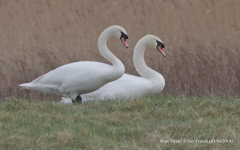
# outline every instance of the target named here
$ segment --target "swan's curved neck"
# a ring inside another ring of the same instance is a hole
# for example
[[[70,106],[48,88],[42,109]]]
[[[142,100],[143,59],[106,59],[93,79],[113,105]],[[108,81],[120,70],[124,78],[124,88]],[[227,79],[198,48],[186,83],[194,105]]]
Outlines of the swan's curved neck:
[[[114,54],[110,52],[107,46],[107,41],[112,35],[113,37],[113,29],[110,28],[112,27],[105,29],[101,34],[99,37],[98,42],[98,47],[99,51],[103,57],[112,63],[114,67],[117,67],[119,69],[125,69],[123,64],[122,63]]]
[[[144,53],[147,47],[147,43],[146,39],[143,38],[139,40],[134,49],[133,60],[134,65],[137,71],[143,78],[151,79],[160,78],[158,77],[162,75],[157,72],[153,70],[147,66],[144,60]]]

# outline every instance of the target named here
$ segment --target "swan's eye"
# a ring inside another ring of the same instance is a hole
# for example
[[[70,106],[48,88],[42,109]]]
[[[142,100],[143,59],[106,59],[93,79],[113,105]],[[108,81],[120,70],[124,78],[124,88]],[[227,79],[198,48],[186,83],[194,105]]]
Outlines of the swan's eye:
[[[157,44],[157,48],[160,44],[161,48],[165,48],[165,45],[161,42],[156,40]]]
[[[124,38],[124,40],[128,39],[128,35],[124,33],[121,31],[121,35],[120,39],[123,38]]]

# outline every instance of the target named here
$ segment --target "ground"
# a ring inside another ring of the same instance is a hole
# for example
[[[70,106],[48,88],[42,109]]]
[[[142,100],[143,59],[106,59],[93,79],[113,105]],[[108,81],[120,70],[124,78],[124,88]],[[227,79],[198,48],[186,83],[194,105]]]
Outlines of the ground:
[[[197,97],[187,97],[180,95],[178,96],[148,96],[144,98],[125,101],[121,100],[110,101],[99,101],[70,105],[57,103],[59,101],[43,101],[29,100],[22,98],[10,98],[0,103],[0,149],[240,149],[240,98],[226,98],[213,96]]]

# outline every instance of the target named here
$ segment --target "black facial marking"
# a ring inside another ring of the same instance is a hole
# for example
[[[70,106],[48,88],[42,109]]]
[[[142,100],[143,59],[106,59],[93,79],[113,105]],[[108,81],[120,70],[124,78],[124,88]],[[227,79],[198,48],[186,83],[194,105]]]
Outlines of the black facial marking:
[[[124,40],[128,39],[128,35],[127,35],[121,31],[121,35],[120,40],[123,36],[124,38]]]
[[[157,48],[160,44],[161,46],[162,49],[165,48],[165,45],[161,42],[157,40],[156,39],[157,44]]]
[[[163,50],[162,49],[165,48],[165,45],[161,42],[157,40],[156,39],[157,45],[156,49],[165,57],[166,57],[163,53],[165,52],[162,53]],[[157,47],[161,46],[161,49],[160,49]]]

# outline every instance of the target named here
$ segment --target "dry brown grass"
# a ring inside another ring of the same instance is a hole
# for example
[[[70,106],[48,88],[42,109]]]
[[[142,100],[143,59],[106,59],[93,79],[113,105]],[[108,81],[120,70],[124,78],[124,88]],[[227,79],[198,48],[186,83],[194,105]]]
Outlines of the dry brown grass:
[[[19,89],[18,85],[25,82],[29,82],[41,75],[59,66],[76,61],[81,61],[85,60],[107,62],[100,56],[97,50],[97,40],[102,30],[111,25],[116,24],[123,26],[127,31],[130,38],[128,41],[130,49],[126,50],[119,41],[113,38],[108,43],[110,50],[120,58],[126,67],[126,72],[137,75],[132,62],[132,57],[133,49],[137,41],[146,34],[153,34],[161,38],[166,46],[165,50],[167,57],[163,58],[158,52],[150,49],[146,52],[145,57],[146,63],[152,68],[162,73],[166,81],[166,86],[162,93],[167,94],[172,93],[195,94],[199,95],[213,93],[219,95],[240,95],[240,48],[240,9],[240,1],[236,0],[182,0],[176,1],[154,0],[149,1],[127,0],[116,1],[106,0],[76,0],[60,1],[50,0],[46,1],[34,0],[35,1],[27,0],[22,1],[16,0],[0,0],[0,78],[1,82],[0,87],[0,97],[28,95],[33,98],[40,98],[47,96],[36,92],[32,92]]]

